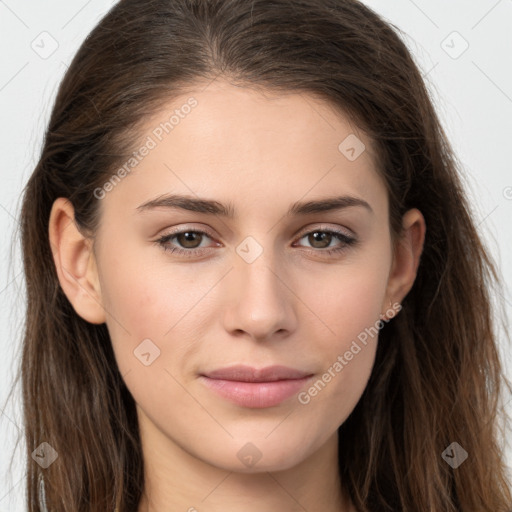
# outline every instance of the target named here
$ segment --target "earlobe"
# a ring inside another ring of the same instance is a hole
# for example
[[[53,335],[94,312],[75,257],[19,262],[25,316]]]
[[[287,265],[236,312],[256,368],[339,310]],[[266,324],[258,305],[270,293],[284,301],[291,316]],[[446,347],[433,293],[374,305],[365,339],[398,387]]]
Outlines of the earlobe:
[[[65,198],[59,198],[53,203],[49,221],[49,241],[59,281],[62,289],[78,315],[90,323],[99,324],[106,322],[105,312],[102,302],[101,289],[99,283],[95,257],[92,248],[92,240],[84,236],[77,227],[74,218],[74,209],[70,201]]]
[[[402,222],[402,235],[395,245],[393,257],[393,262],[389,277],[385,301],[383,305],[383,310],[385,310],[389,302],[394,303],[401,303],[412,287],[416,278],[417,273],[424,244],[426,229],[425,221],[422,214],[418,209],[414,208],[407,211],[403,217]]]

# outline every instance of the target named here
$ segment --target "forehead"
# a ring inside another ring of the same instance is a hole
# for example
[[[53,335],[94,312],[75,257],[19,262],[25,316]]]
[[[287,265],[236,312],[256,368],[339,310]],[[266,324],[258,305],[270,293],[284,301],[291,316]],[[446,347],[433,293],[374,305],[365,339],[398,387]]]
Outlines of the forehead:
[[[113,204],[122,201],[124,206],[134,209],[143,203],[165,193],[176,193],[216,198],[233,206],[237,213],[245,208],[271,209],[280,205],[288,210],[291,203],[314,196],[352,194],[363,198],[368,202],[385,208],[385,187],[376,168],[372,141],[342,113],[326,102],[305,93],[280,94],[236,86],[220,80],[207,85],[199,85],[172,99],[142,125],[141,134],[132,159],[124,162],[123,178],[108,195],[106,203]]]

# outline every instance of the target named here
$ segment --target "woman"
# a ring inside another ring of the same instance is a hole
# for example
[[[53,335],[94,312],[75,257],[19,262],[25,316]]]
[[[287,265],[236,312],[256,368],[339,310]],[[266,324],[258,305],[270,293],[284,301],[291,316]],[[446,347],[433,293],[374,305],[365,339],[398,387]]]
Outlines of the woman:
[[[497,270],[478,236],[452,153],[416,66],[396,32],[363,4],[346,0],[255,0],[121,0],[94,29],[76,55],[59,88],[39,162],[25,189],[21,221],[28,304],[21,372],[28,451],[28,511],[229,511],[234,510],[417,511],[510,511],[512,500],[499,438],[502,375],[490,301],[491,287],[497,285]]]

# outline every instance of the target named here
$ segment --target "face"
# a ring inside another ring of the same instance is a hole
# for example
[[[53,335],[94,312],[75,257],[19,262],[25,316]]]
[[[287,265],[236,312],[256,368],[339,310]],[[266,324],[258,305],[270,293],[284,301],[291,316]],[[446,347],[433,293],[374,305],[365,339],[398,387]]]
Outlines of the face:
[[[332,438],[358,402],[371,374],[378,338],[367,334],[395,301],[403,298],[396,283],[385,185],[377,172],[370,140],[337,111],[309,95],[294,94],[274,96],[216,81],[205,89],[201,86],[174,100],[143,127],[135,161],[99,192],[102,219],[94,249],[99,295],[119,368],[137,405],[140,423],[158,433],[162,441],[216,467],[242,472],[286,469],[310,457]],[[246,365],[253,372],[221,372],[236,365]],[[277,365],[288,368],[260,373],[255,370]]]

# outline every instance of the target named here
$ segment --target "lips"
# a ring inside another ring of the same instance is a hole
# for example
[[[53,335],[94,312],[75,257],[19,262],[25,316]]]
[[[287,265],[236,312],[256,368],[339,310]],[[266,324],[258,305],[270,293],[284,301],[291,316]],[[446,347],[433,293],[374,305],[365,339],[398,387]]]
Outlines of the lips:
[[[226,380],[244,382],[272,382],[282,380],[300,379],[312,374],[281,365],[268,366],[264,368],[258,369],[244,365],[236,365],[229,367],[220,369],[209,372],[203,375],[209,378],[222,380]]]
[[[278,365],[258,369],[243,365],[238,365],[211,371],[200,375],[199,379],[207,388],[223,398],[242,407],[251,408],[265,408],[277,406],[301,390],[312,377],[310,373],[287,367]]]

